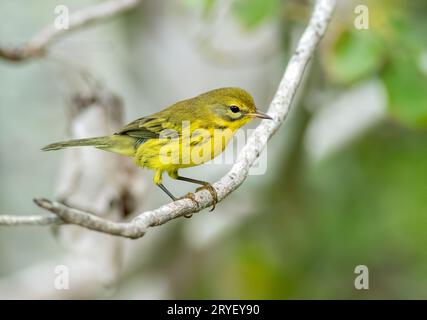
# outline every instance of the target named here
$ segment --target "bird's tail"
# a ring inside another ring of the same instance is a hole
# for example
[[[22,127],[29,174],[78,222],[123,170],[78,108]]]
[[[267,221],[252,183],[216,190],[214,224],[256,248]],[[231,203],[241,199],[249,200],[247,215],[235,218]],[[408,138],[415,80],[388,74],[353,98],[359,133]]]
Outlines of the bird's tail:
[[[128,156],[133,156],[135,152],[135,139],[131,137],[127,136],[117,135],[112,136],[96,137],[95,138],[77,139],[71,140],[58,142],[50,144],[42,148],[43,151],[49,151],[58,150],[70,147],[90,146],[112,152]]]
[[[108,146],[110,143],[109,141],[110,137],[95,137],[97,138],[78,139],[58,142],[50,144],[42,148],[43,151],[46,151],[59,150],[64,148],[80,146],[85,146],[104,147]]]

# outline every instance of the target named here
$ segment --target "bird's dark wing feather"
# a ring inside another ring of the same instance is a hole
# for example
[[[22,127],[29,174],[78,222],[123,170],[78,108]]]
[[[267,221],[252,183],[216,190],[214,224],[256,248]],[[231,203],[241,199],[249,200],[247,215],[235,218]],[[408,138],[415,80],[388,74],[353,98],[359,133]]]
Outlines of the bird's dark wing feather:
[[[160,131],[158,127],[154,126],[145,126],[143,125],[154,121],[157,119],[153,118],[144,117],[134,121],[130,123],[120,130],[117,134],[123,135],[127,135],[135,138],[144,139],[155,139],[159,137],[159,133]]]
[[[161,117],[143,117],[132,122],[127,125],[116,134],[127,135],[139,139],[147,140],[150,139],[159,139],[160,135],[164,138],[172,135],[180,134],[180,128],[176,127],[165,118]],[[170,130],[174,130],[174,134],[168,133],[168,129]]]

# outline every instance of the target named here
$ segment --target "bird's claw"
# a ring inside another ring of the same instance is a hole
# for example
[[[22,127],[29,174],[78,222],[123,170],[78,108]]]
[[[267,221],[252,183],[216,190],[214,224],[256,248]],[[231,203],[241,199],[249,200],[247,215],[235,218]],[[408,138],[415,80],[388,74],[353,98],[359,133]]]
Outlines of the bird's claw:
[[[211,207],[210,212],[211,212],[215,209],[216,205],[218,202],[218,196],[216,191],[213,187],[212,185],[208,184],[205,185],[197,188],[196,192],[207,189],[211,195],[213,199],[212,209]],[[195,203],[197,207],[201,207],[200,206],[199,202],[195,199],[195,197],[194,193],[189,192],[191,193],[188,193],[184,196],[179,199],[189,199],[194,203]],[[189,218],[193,217],[191,213],[189,214],[184,215],[184,217]]]
[[[217,193],[215,189],[212,185],[208,184],[202,186],[197,188],[196,191],[197,192],[206,189],[211,195],[213,199],[213,202],[212,207],[210,210],[211,213],[215,208],[218,201],[218,197]]]
[[[188,192],[190,193],[188,193],[184,196],[179,199],[189,199],[194,203],[195,203],[198,208],[200,206],[198,201],[195,198],[195,197],[194,193]],[[194,215],[191,213],[187,213],[189,214],[184,214],[184,217],[186,218],[190,218]]]

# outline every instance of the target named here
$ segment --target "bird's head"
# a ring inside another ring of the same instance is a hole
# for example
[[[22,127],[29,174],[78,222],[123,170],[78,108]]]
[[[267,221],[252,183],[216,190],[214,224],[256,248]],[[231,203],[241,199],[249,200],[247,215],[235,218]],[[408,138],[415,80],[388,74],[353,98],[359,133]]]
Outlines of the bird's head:
[[[207,92],[197,97],[207,107],[215,122],[223,125],[232,129],[236,129],[242,126],[254,118],[268,119],[272,119],[270,116],[257,110],[252,96],[245,90],[238,88],[221,88]]]

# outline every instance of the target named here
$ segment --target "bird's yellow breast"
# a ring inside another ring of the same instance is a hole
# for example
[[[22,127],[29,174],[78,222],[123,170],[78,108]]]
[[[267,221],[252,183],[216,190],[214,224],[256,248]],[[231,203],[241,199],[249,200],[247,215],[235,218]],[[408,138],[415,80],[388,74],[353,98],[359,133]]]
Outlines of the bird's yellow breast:
[[[212,128],[206,129],[198,127],[197,129],[183,130],[179,137],[160,139],[151,139],[140,145],[136,151],[134,159],[138,166],[156,170],[172,172],[180,168],[193,167],[204,163],[212,159],[221,154],[235,133],[235,130],[228,128],[224,129]]]

